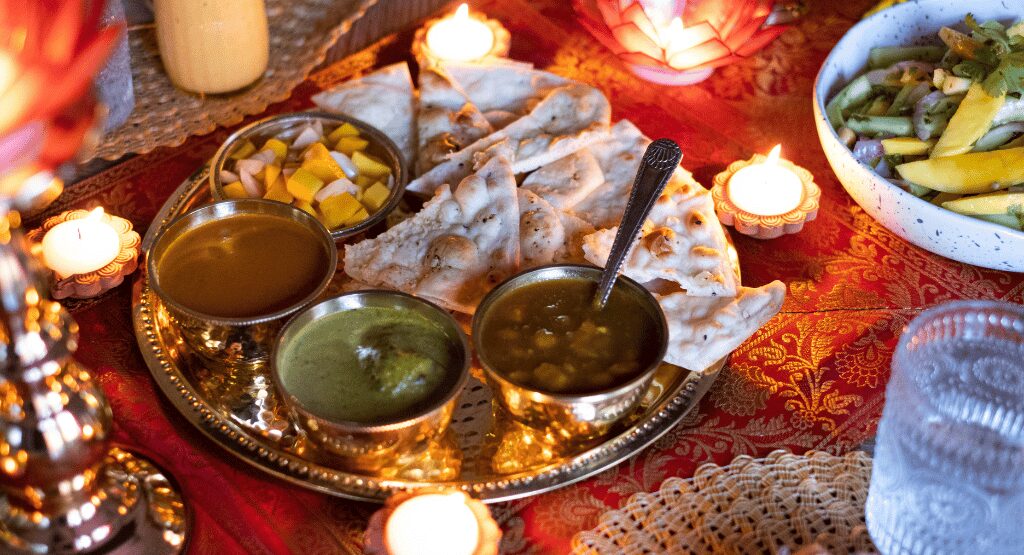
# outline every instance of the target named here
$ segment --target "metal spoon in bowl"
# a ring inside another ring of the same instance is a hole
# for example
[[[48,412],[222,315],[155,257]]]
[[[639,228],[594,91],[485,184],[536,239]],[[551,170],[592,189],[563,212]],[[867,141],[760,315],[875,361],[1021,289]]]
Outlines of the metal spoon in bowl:
[[[679,145],[670,139],[661,138],[651,143],[647,148],[641,161],[622,219],[620,223],[593,301],[594,310],[604,309],[622,265],[630,251],[643,224],[656,201],[660,196],[673,172],[680,162],[682,155]]]

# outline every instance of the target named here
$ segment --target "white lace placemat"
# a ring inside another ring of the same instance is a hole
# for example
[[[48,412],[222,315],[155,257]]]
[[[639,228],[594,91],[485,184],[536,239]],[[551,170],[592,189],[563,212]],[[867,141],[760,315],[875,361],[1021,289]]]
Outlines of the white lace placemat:
[[[267,72],[256,83],[237,93],[203,96],[181,90],[173,86],[163,69],[158,50],[155,30],[151,25],[131,31],[129,35],[135,107],[127,122],[106,135],[92,157],[113,160],[129,153],[146,153],[160,146],[177,146],[191,136],[209,133],[218,127],[238,123],[246,116],[263,112],[269,104],[286,99],[295,87],[322,61],[331,45],[379,0],[265,0],[270,38],[270,54]]]
[[[702,465],[691,479],[672,478],[665,481],[659,491],[634,495],[621,509],[605,512],[596,528],[577,534],[573,540],[574,554],[633,554],[648,553],[729,554],[798,553],[825,553],[876,552],[865,527],[864,510],[871,470],[871,458],[864,452],[854,452],[841,457],[815,451],[801,457],[779,450],[762,459],[741,456],[725,467],[709,464]]]

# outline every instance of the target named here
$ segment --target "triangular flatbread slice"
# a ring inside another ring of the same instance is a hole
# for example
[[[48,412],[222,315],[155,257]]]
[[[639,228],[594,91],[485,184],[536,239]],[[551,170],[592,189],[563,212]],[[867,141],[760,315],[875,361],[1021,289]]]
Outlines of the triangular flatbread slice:
[[[623,273],[641,283],[662,279],[678,283],[690,296],[735,296],[737,285],[725,232],[716,216],[710,193],[698,185],[676,182],[668,185],[665,191],[655,204],[644,226],[639,239],[624,265]],[[610,251],[617,228],[599,231],[585,238],[584,250],[588,261],[603,267]]]
[[[483,66],[479,64],[445,64],[445,69],[460,86],[475,106],[483,113],[496,129],[500,129],[531,110],[533,106],[554,89],[571,83],[570,80],[552,73],[534,69],[531,64],[506,60],[499,63]]]
[[[603,182],[594,188],[591,193],[579,201],[572,209],[574,213],[599,229],[617,226],[624,211],[638,167],[646,148],[651,142],[630,120],[619,120],[610,130],[608,138],[587,148],[597,162],[602,172]]]
[[[450,155],[464,148],[492,132],[491,126],[479,111],[451,79],[438,70],[422,69],[419,75],[420,92],[417,115],[418,154],[415,166],[416,175],[422,174],[445,160]]]
[[[624,211],[640,162],[647,147],[652,141],[647,137],[629,120],[619,120],[610,130],[608,138],[587,148],[597,161],[602,173],[604,181],[570,210],[599,229],[617,226]],[[680,167],[676,169],[671,181],[700,187],[689,172]]]
[[[582,264],[587,263],[583,247],[585,237],[595,232],[595,228],[587,222],[569,213],[563,212],[559,212],[559,217],[562,223],[566,239],[565,248],[557,253],[556,258],[553,262],[566,263],[577,263]]]
[[[408,65],[404,62],[388,66],[365,76],[347,81],[313,96],[312,101],[322,110],[346,114],[374,126],[394,141],[408,163],[416,146],[414,121],[415,105],[415,93]]]
[[[782,308],[786,287],[781,281],[775,281],[758,288],[741,287],[734,298],[693,297],[681,292],[658,297],[669,326],[669,344],[664,361],[698,372],[703,371],[738,347],[774,316]]]
[[[494,156],[475,173],[465,178],[452,193],[448,185],[439,188],[436,195],[424,205],[421,211],[377,237],[345,247],[344,269],[349,276],[372,285],[396,289],[426,298],[448,309],[472,314],[482,297],[495,285],[519,269],[519,215],[516,186],[509,161],[504,156]]]
[[[440,185],[457,181],[470,172],[474,155],[504,140],[509,140],[513,154],[512,167],[515,174],[528,172],[579,150],[605,137],[608,132],[611,111],[607,98],[596,88],[581,84],[571,84],[553,90],[527,114],[506,127],[487,136],[449,157],[447,161],[435,167],[409,184],[407,190],[422,194],[431,194]]]
[[[604,177],[596,158],[588,149],[583,149],[544,166],[529,174],[522,182],[521,189],[529,190],[541,197],[557,209],[563,211],[571,209],[603,183]]]
[[[557,210],[542,198],[529,190],[519,189],[521,269],[526,269],[548,264],[570,262],[579,263],[584,261],[582,247],[583,237],[595,231],[590,225],[575,217]]]

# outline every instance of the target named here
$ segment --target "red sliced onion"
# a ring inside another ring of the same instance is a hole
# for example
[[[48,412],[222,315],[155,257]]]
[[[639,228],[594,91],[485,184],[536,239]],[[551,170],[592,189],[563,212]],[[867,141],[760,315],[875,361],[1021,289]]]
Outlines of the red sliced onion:
[[[884,178],[888,179],[892,177],[892,172],[891,167],[886,158],[883,156],[875,167],[875,172],[880,176]]]
[[[915,131],[918,138],[922,140],[926,140],[932,137],[932,131],[926,123],[925,118],[934,107],[941,101],[947,98],[945,94],[940,91],[934,91],[920,99],[915,105],[914,112],[912,118]]]
[[[861,139],[856,142],[852,151],[855,158],[864,163],[870,165],[884,155],[884,149],[880,140],[868,139]]]
[[[915,105],[931,91],[931,85],[925,81],[924,83],[920,83],[913,88],[906,98],[906,103],[909,105]]]
[[[889,73],[889,69],[876,69],[866,73],[865,76],[868,80],[870,84],[875,85],[880,85],[884,83]]]
[[[932,64],[919,61],[910,60],[895,63],[887,68],[869,71],[866,75],[867,79],[872,85],[895,84],[894,81],[899,81],[905,72],[911,69],[917,69],[921,80],[927,79],[934,70],[935,66]]]

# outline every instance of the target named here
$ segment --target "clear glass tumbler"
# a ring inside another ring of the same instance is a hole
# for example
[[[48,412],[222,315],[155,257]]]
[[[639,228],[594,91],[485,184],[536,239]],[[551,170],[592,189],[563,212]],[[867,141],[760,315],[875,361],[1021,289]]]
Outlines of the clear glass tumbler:
[[[1024,305],[986,301],[965,301],[946,304],[925,311],[907,327],[894,355],[883,415],[879,426],[866,512],[868,531],[882,553],[915,555],[949,553],[1019,554],[1024,552]]]

